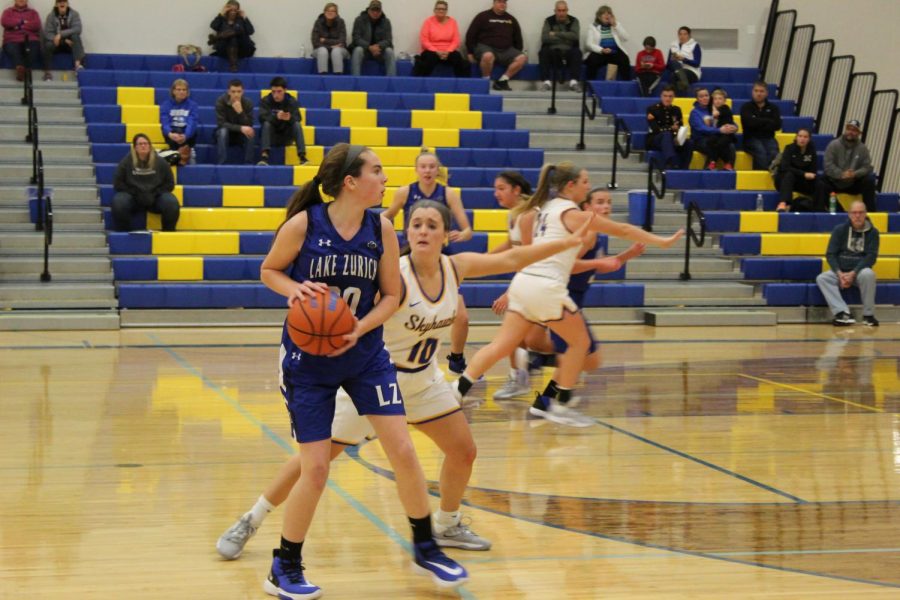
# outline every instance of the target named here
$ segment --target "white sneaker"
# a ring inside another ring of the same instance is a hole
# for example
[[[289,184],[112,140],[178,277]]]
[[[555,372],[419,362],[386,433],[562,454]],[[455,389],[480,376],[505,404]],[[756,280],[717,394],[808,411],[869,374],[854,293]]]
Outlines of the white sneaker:
[[[500,389],[495,392],[493,396],[494,400],[503,400],[513,398],[519,396],[525,396],[530,395],[531,389],[529,382],[528,370],[515,369],[514,373],[510,373],[506,384]]]
[[[448,547],[468,550],[481,551],[485,551],[490,549],[492,545],[490,541],[474,533],[470,528],[468,524],[461,521],[456,526],[449,527],[439,534],[435,527],[434,534],[435,542],[441,547]]]
[[[543,91],[550,91],[552,87],[552,84],[550,80],[546,80],[542,82],[541,86]]]
[[[677,146],[683,146],[688,138],[689,130],[686,126],[682,126],[678,129],[675,140]]]
[[[587,427],[597,424],[594,420],[569,406],[560,404],[554,400],[550,404],[550,409],[546,418],[551,421],[563,425],[577,427]]]
[[[221,535],[216,545],[216,549],[222,557],[228,560],[233,560],[239,558],[248,540],[257,532],[257,528],[252,525],[250,519],[250,514],[248,513],[243,516],[227,530]]]
[[[579,91],[579,84],[577,80],[573,79],[569,82],[568,86],[571,91],[575,92]]]

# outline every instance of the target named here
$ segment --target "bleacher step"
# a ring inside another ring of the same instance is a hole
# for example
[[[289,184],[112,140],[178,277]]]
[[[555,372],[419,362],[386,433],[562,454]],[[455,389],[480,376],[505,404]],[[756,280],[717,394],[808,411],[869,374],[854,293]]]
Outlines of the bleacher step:
[[[672,297],[663,297],[649,298],[645,297],[644,306],[648,308],[653,307],[720,307],[724,306],[731,307],[764,307],[768,308],[764,299],[758,297],[736,298],[712,298],[700,297],[694,298]]]
[[[519,114],[547,114],[547,110],[551,104],[550,92],[509,95],[503,97],[503,111],[512,112]],[[581,95],[567,91],[560,93],[560,88],[557,88],[556,107],[557,115],[580,117],[581,109]]]
[[[78,106],[45,106],[38,108],[38,120],[39,126],[47,125],[68,124],[80,124],[84,122],[82,108]],[[21,104],[17,106],[4,106],[2,111],[0,111],[0,124],[16,124],[28,121],[28,108]]]
[[[766,311],[718,311],[706,310],[702,311],[680,310],[649,310],[644,313],[646,325],[661,327],[706,326],[769,326],[777,324],[777,313]]]
[[[625,270],[629,276],[640,277],[650,273],[664,273],[677,274],[683,271],[684,265],[684,258],[655,257],[648,259],[638,258],[628,262]],[[712,274],[735,275],[740,278],[741,272],[735,271],[733,261],[720,258],[699,258],[692,259],[690,265],[692,273],[705,275]]]
[[[518,114],[516,118],[516,126],[520,129],[527,129],[533,133],[544,131],[573,132],[580,132],[581,122],[580,117],[563,115]],[[596,135],[610,135],[614,134],[614,128],[604,120],[585,120],[585,130],[592,138]]]
[[[54,202],[54,224],[58,226],[67,226],[77,224],[102,224],[102,212],[97,208],[94,209],[86,208],[75,209],[71,208],[60,209]],[[0,206],[0,223],[5,229],[8,225],[15,224],[32,224],[28,208],[8,208]]]
[[[545,150],[544,157],[545,162],[554,163],[565,161],[570,161],[584,168],[591,169],[599,169],[610,170],[612,167],[613,155],[611,145],[607,150],[578,151],[574,149],[566,150]],[[622,159],[619,156],[618,168],[624,170],[641,168],[641,163],[636,158]]]
[[[41,150],[45,165],[58,164],[78,164],[93,165],[89,144],[47,144],[41,143]],[[17,163],[32,164],[32,145],[24,142],[20,143],[5,143],[0,146],[0,162],[7,163]]]
[[[645,287],[645,301],[654,301],[662,298],[671,299],[709,299],[721,301],[726,298],[730,300],[736,298],[752,298],[754,294],[754,286],[740,283],[712,283],[690,282],[673,282],[669,283],[648,283]]]
[[[45,161],[44,168],[45,181],[47,186],[53,186],[60,183],[89,183],[94,181],[94,168],[92,164],[82,165],[48,165]],[[7,183],[20,182],[24,184],[29,182],[32,172],[32,166],[25,163],[15,164],[0,164],[0,182]]]
[[[81,103],[77,86],[73,85],[65,86],[54,86],[50,87],[35,85],[34,92],[34,101],[38,109],[40,122],[40,110],[42,106],[76,106],[80,107]],[[23,94],[23,86],[20,84],[14,87],[0,87],[0,105],[15,105],[22,106],[21,101]]]
[[[54,277],[69,278],[73,276],[92,277],[99,280],[107,280],[112,274],[110,258],[101,256],[76,257],[54,257],[50,264],[50,272]],[[43,255],[38,255],[27,256],[5,257],[0,263],[0,278],[21,280],[23,276],[39,274],[43,271]]]
[[[99,232],[79,232],[75,233],[63,232],[55,232],[51,249],[51,255],[67,254],[73,251],[83,253],[106,253],[107,242],[105,233]],[[0,233],[0,255],[22,255],[43,251],[44,241],[44,233],[33,231],[20,233]]]
[[[119,316],[116,309],[103,310],[21,310],[0,312],[0,331],[27,331],[50,330],[54,331],[93,330],[114,330],[119,328]]]
[[[24,284],[20,283],[10,284],[0,284],[0,305],[7,306],[9,302],[26,301],[37,301],[61,299],[76,301],[91,299],[115,300],[113,285],[98,283],[57,283],[52,281],[47,283]]]
[[[43,127],[39,127],[39,135],[41,143],[54,142],[73,142],[88,143],[87,131],[85,125],[58,125],[60,126]],[[10,125],[6,124],[0,125],[0,143],[6,143],[11,142],[20,143],[24,143],[27,132],[27,121],[26,123]]]
[[[80,186],[75,186],[70,183],[53,186],[53,193],[54,203],[65,202],[75,202],[91,206],[98,206],[98,196],[96,183],[93,181]],[[21,183],[17,185],[0,183],[0,203],[26,203],[27,199],[25,188]]]

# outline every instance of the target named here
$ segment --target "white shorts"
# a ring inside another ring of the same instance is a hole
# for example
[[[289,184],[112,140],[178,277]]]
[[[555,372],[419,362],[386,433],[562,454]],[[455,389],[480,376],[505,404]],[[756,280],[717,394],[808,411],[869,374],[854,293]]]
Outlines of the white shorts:
[[[551,278],[523,273],[517,273],[513,278],[508,290],[508,310],[519,314],[527,320],[537,323],[543,323],[562,320],[565,309],[573,313],[578,312],[578,306],[569,296],[567,286],[562,282]]]
[[[460,410],[460,406],[453,395],[452,389],[440,369],[433,365],[421,373],[397,372],[397,379],[405,407],[407,422],[414,425],[421,424],[446,416]],[[349,396],[343,389],[339,389],[336,398],[336,406],[332,429],[332,441],[347,445],[356,445],[367,439],[375,438],[375,432],[367,417],[359,415]]]

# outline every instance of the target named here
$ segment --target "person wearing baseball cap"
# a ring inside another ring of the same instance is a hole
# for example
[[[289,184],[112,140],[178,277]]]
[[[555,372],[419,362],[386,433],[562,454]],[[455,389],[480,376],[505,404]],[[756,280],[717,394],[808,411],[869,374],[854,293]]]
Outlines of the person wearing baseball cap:
[[[369,58],[385,64],[386,76],[396,76],[396,66],[392,38],[392,26],[390,21],[383,13],[381,0],[371,0],[366,10],[362,11],[355,19],[352,32],[351,59],[351,74],[357,76],[361,74],[363,59]]]
[[[829,143],[825,151],[824,164],[826,193],[861,194],[867,211],[875,212],[877,208],[875,202],[875,175],[869,150],[860,140],[863,128],[859,120],[851,119],[846,122],[843,135]]]

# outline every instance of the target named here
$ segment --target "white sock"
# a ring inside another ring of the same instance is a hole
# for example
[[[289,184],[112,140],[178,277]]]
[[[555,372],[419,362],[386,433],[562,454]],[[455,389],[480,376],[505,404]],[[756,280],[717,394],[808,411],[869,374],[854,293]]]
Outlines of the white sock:
[[[508,81],[509,79],[509,77],[505,74],[499,78],[499,81]]]
[[[442,533],[449,528],[458,525],[460,521],[461,515],[461,511],[450,512],[446,512],[440,509],[435,514],[435,516],[433,527],[437,533]]]
[[[253,526],[257,528],[261,525],[266,516],[275,508],[262,494],[248,513],[250,516],[250,521]]]

